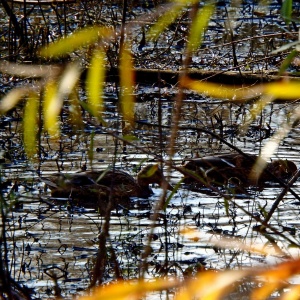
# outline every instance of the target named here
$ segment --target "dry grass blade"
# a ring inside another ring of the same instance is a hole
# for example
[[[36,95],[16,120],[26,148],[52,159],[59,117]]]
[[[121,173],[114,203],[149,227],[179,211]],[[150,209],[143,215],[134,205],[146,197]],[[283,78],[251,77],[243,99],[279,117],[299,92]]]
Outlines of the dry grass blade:
[[[11,91],[3,98],[2,99],[0,103],[0,114],[3,114],[7,112],[13,108],[22,100],[27,96],[30,90],[28,87],[23,87],[19,88],[15,88]]]
[[[38,104],[39,98],[37,94],[33,92],[31,92],[26,103],[24,113],[23,121],[24,143],[25,150],[27,155],[29,159],[32,159],[36,153],[37,149],[36,145],[37,137],[38,121],[37,123]]]
[[[0,72],[20,77],[25,77],[36,78],[53,76],[55,74],[60,70],[60,67],[51,65],[50,66],[42,65],[35,65],[31,64],[29,65],[21,64],[10,62],[1,62],[0,68]]]
[[[226,237],[217,237],[211,234],[209,234],[190,228],[186,228],[180,232],[184,235],[184,236],[190,240],[195,241],[199,241],[206,242],[214,246],[225,249],[238,249],[246,251],[253,253],[264,255],[273,255],[277,257],[278,253],[273,247],[267,247],[266,244],[252,244],[250,239],[248,244],[246,243],[244,237],[243,239]]]

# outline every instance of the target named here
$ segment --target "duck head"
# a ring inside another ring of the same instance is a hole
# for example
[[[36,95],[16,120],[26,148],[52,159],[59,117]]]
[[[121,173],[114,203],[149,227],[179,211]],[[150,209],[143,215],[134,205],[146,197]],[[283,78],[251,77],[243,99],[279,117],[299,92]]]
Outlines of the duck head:
[[[150,189],[148,184],[152,184],[154,183],[159,184],[161,188],[167,187],[168,190],[173,190],[173,188],[168,182],[164,176],[162,171],[158,164],[153,164],[155,165],[149,165],[143,168],[137,175],[137,182],[142,189],[146,188]]]
[[[269,164],[267,168],[268,170],[278,178],[281,179],[288,179],[292,177],[297,171],[297,167],[294,162],[293,162],[289,160],[285,160],[279,159],[280,160],[275,160],[270,163]]]

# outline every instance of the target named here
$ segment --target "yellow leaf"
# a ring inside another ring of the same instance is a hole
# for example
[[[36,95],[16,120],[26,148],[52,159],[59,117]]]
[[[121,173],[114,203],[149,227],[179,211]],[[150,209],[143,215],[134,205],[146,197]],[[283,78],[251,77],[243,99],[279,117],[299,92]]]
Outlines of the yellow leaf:
[[[62,104],[62,100],[60,97],[58,93],[58,89],[57,84],[54,80],[49,80],[45,86],[44,99],[43,112],[44,110],[44,126],[46,131],[52,136],[58,136],[59,134],[59,125],[58,116],[61,110]]]
[[[132,125],[134,122],[135,96],[134,98],[134,83],[135,85],[134,74],[131,53],[124,47],[121,53],[120,62],[120,77],[121,93],[121,97],[120,101],[121,109],[124,119]]]
[[[284,293],[281,298],[281,300],[297,300],[299,299],[300,291],[300,285],[298,284],[290,286],[289,285],[289,290]]]
[[[199,93],[203,93],[215,98],[228,99],[232,101],[237,100],[248,100],[262,95],[263,94],[273,97],[274,100],[276,98],[290,100],[300,99],[300,82],[296,81],[282,81],[263,84],[259,84],[254,86],[241,87],[233,87],[229,85],[223,85],[209,82],[193,80],[186,76],[181,79],[180,83],[182,87],[190,89],[195,91]]]
[[[276,290],[281,288],[287,284],[287,280],[293,276],[300,273],[300,260],[298,259],[296,260],[291,260],[282,263],[269,270],[264,270],[258,274],[262,279],[267,282],[260,287],[254,290],[251,296],[251,299],[267,299],[270,294]],[[299,296],[294,299],[299,299]]]
[[[176,1],[169,9],[165,9],[164,13],[162,15],[158,20],[150,29],[146,37],[150,40],[155,41],[159,36],[169,25],[173,23],[178,16],[179,16],[183,9],[189,3],[185,3],[189,1]]]
[[[294,100],[300,98],[300,82],[298,81],[281,81],[279,82],[275,82],[269,83],[264,85],[264,92],[265,94],[269,94],[277,98],[289,100]]]
[[[103,49],[96,49],[92,57],[90,66],[88,70],[86,82],[86,86],[88,94],[88,104],[89,110],[94,117],[101,118],[101,114],[103,110],[103,90],[105,78],[105,58],[104,54]]]
[[[199,93],[203,93],[216,98],[220,98],[224,100],[229,100],[233,101],[238,100],[248,100],[255,97],[260,96],[263,90],[263,85],[252,86],[244,87],[239,87],[239,88],[228,85],[224,85],[202,81],[192,80],[186,76],[181,78],[180,85],[185,88],[193,90]]]
[[[154,291],[165,290],[173,288],[180,284],[179,280],[173,279],[157,279],[149,282],[143,281],[122,281],[108,285],[104,287],[101,287],[95,290],[92,296],[88,297],[83,297],[79,300],[105,299],[110,300],[116,300],[121,299],[119,300],[130,299],[139,299],[148,292]]]
[[[213,14],[215,6],[211,4],[206,4],[202,9],[198,11],[196,18],[193,21],[190,30],[187,46],[189,53],[196,51],[201,44],[202,42],[203,36],[211,16]]]
[[[84,46],[89,45],[96,42],[98,39],[108,37],[112,34],[112,29],[105,27],[94,26],[79,30],[73,33],[67,37],[61,39],[53,43],[47,47],[41,49],[40,55],[46,57],[58,57],[65,54],[74,52],[76,50]]]
[[[175,300],[188,299],[215,300],[225,298],[224,296],[231,290],[234,288],[234,283],[242,278],[248,274],[249,274],[249,271],[242,271],[225,271],[221,272],[209,271],[201,272],[196,278],[189,281],[186,285],[184,290],[176,295]]]
[[[38,104],[39,98],[37,94],[33,92],[31,92],[26,103],[24,111],[23,123],[24,143],[25,151],[29,159],[32,159],[36,153],[37,149],[36,144],[36,140],[38,128],[37,116],[38,110]]]

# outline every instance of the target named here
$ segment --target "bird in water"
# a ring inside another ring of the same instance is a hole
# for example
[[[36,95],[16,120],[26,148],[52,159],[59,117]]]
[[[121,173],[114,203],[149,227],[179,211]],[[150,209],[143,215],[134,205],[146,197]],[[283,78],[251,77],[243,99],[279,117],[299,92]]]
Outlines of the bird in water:
[[[48,178],[41,178],[51,190],[52,197],[59,198],[66,198],[71,199],[74,204],[81,206],[99,209],[100,212],[105,213],[109,202],[111,205],[110,210],[119,206],[129,207],[130,203],[130,197],[148,198],[153,192],[149,185],[154,183],[158,184],[162,187],[167,187],[167,189],[172,190],[173,188],[167,181],[164,176],[162,171],[159,166],[156,164],[144,167],[137,175],[136,179],[124,171],[115,169],[110,170],[83,172],[70,174],[58,173],[54,174]]]
[[[253,186],[263,187],[268,182],[277,182],[278,180],[285,181],[291,178],[297,171],[297,167],[294,162],[284,159],[272,160],[271,162],[267,162],[256,155],[248,154],[243,155],[235,153],[204,157],[200,158],[192,159],[185,163],[180,169],[185,176],[184,181],[187,184],[195,184],[205,186],[213,185],[214,186],[225,186],[233,182],[242,187]],[[256,162],[262,165],[261,172],[258,172]]]

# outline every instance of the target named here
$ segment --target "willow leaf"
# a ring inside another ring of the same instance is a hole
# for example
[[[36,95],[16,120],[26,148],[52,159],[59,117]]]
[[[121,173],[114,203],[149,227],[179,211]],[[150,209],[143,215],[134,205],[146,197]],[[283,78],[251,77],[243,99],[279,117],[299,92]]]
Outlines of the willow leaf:
[[[287,69],[290,65],[294,58],[298,55],[298,51],[294,50],[292,50],[287,56],[281,64],[279,71],[279,74],[277,75],[283,75],[283,74]]]
[[[25,151],[29,159],[33,158],[37,151],[36,143],[38,124],[37,120],[38,106],[39,96],[35,93],[31,92],[26,103],[24,111],[23,123],[24,143]]]
[[[134,73],[131,54],[129,51],[123,48],[120,59],[120,74],[121,96],[120,102],[121,106],[121,109],[124,119],[133,125],[134,119],[134,108],[135,104],[134,91],[134,86],[135,82],[134,77]]]
[[[71,63],[73,64],[68,64],[63,73],[60,80],[59,79],[58,90],[58,94],[59,94],[61,98],[68,97],[70,93],[74,90],[79,81],[80,77],[80,70],[81,72],[79,65],[76,63]]]
[[[189,52],[190,53],[191,53],[197,50],[197,48],[201,45],[203,38],[204,32],[206,29],[208,25],[208,23],[214,11],[215,6],[211,4],[207,4],[200,10],[199,10],[195,19],[192,23],[188,40],[187,48]]]
[[[0,103],[0,115],[5,113],[16,106],[25,96],[27,96],[29,89],[25,87],[20,87],[22,88],[15,88],[11,91],[3,98],[2,99]]]
[[[61,110],[62,104],[62,99],[60,99],[60,97],[58,93],[58,89],[57,84],[54,80],[50,80],[46,85],[45,89],[44,98],[44,103],[43,107],[44,115],[44,126],[46,131],[52,136],[58,136],[59,134],[59,127],[58,116]]]
[[[292,9],[292,6],[293,0],[284,0],[282,4],[281,11],[281,15],[285,21],[287,25],[288,24],[291,22]]]
[[[300,88],[300,83],[297,81],[282,81],[278,82],[274,82],[268,83],[264,85],[264,93],[271,95],[272,95],[276,98],[290,100],[294,100],[300,98],[300,91],[299,86]]]
[[[112,30],[108,28],[104,27],[93,26],[79,30],[64,38],[58,40],[47,47],[41,49],[40,55],[46,57],[58,57],[66,54],[71,53],[80,48],[95,43],[98,39],[108,37],[112,34]]]
[[[104,54],[103,49],[96,49],[92,57],[90,66],[87,75],[86,86],[88,94],[88,102],[89,110],[94,117],[101,118],[101,114],[103,110],[103,92],[105,77],[105,58]]]
[[[260,96],[264,89],[264,85],[250,86],[237,88],[237,87],[229,85],[225,85],[214,83],[190,79],[190,78],[186,76],[181,78],[180,85],[185,88],[193,90],[199,93],[203,93],[215,98],[219,98],[224,100],[228,99],[231,101],[243,101],[248,100],[255,97]]]
[[[148,39],[153,41],[157,40],[160,34],[171,24],[172,24],[181,13],[184,7],[188,6],[187,5],[186,1],[179,2],[179,1],[173,5],[170,9],[165,12],[150,29],[147,35]]]

